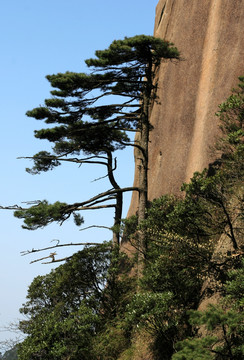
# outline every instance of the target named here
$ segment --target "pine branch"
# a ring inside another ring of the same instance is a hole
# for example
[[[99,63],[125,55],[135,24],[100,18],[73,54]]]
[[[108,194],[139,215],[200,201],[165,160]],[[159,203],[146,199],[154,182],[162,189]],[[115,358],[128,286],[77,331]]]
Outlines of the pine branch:
[[[80,207],[79,209],[79,206],[76,210],[78,211],[87,210],[97,210],[101,209],[112,208],[116,207],[116,204],[109,204],[111,205],[107,205],[93,206],[88,206]],[[109,200],[111,199],[106,199]],[[105,199],[104,201],[106,201]]]
[[[133,191],[139,191],[141,190],[137,187],[128,187],[124,188],[112,189],[105,192],[99,194],[91,198],[90,199],[80,203],[73,203],[75,204],[65,206],[64,211],[66,213],[78,210],[82,210],[99,209],[109,207],[113,207],[116,205],[107,205],[96,207],[89,207],[98,203],[97,200],[99,200],[99,202],[106,201],[113,199],[113,197],[108,198],[108,196],[113,195],[117,193]],[[15,205],[7,206],[0,206],[0,210],[18,210],[23,211],[28,210],[28,208],[24,208],[16,204]],[[35,202],[36,206],[37,206],[42,202],[39,200]],[[105,197],[106,197],[107,196],[107,199],[101,199]],[[34,203],[32,202],[25,202],[28,203]]]
[[[133,143],[134,144],[130,143],[126,143],[121,141],[121,144],[125,146],[130,146],[138,148],[144,155],[144,150],[140,145]],[[139,131],[138,129],[137,133]]]
[[[71,158],[62,158],[63,155],[59,156],[52,155],[48,156],[39,156],[41,157],[36,156],[28,157],[30,156],[23,157],[19,157],[16,159],[33,159],[31,160],[40,159],[46,159],[70,162],[73,162],[81,164],[94,164],[107,165],[107,163],[101,161],[97,161],[87,160],[87,159],[98,158],[100,158],[95,156],[85,159]],[[104,157],[100,157],[101,158],[107,159]]]
[[[79,210],[86,205],[107,196],[115,194],[121,192],[136,191],[140,191],[138,187],[126,187],[128,188],[112,189],[111,189],[105,192],[99,194],[90,199],[80,203],[74,203],[73,205],[69,205],[67,206],[67,210],[74,210],[74,211],[79,209]]]

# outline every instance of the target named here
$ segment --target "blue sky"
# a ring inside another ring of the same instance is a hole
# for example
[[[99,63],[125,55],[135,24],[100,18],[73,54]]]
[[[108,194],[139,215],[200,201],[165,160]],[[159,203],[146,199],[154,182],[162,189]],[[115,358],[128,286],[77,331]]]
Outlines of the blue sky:
[[[50,87],[44,75],[68,71],[86,72],[84,60],[94,56],[95,50],[106,48],[113,40],[140,34],[153,35],[155,10],[158,0],[125,0],[121,1],[109,0],[91,0],[87,1],[77,0],[21,0],[3,0],[1,5],[0,20],[1,53],[0,58],[0,73],[1,77],[0,96],[1,101],[0,112],[1,127],[0,138],[1,187],[0,192],[0,206],[19,204],[26,201],[47,199],[51,202],[58,200],[69,202],[81,201],[101,190],[107,190],[105,180],[91,182],[96,178],[103,175],[103,169],[93,168],[86,166],[79,168],[71,164],[60,167],[54,171],[37,176],[32,176],[25,172],[25,167],[31,166],[28,160],[16,160],[20,156],[30,156],[41,150],[47,149],[47,143],[33,138],[33,130],[41,128],[42,124],[25,116],[26,111],[40,105],[49,95]],[[48,273],[53,266],[37,263],[30,265],[30,261],[37,257],[31,256],[20,256],[20,251],[52,245],[51,241],[58,238],[62,243],[101,240],[110,240],[109,232],[91,230],[81,233],[71,220],[62,226],[52,225],[42,230],[32,232],[21,229],[21,221],[14,218],[11,212],[0,210],[1,245],[0,260],[0,284],[1,290],[0,305],[0,341],[12,335],[1,331],[10,322],[16,322],[20,317],[18,310],[25,299],[28,286],[36,275]],[[134,167],[132,150],[118,154],[119,164],[117,175],[121,185],[132,186]],[[103,211],[99,213],[84,213],[86,227],[93,224],[112,224],[112,213]],[[71,248],[59,252],[59,256],[68,255],[76,249]],[[130,200],[130,196],[127,196],[125,214]]]

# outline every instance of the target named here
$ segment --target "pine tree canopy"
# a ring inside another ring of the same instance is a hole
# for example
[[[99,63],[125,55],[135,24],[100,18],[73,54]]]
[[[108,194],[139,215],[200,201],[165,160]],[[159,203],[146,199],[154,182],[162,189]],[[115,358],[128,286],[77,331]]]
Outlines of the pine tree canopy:
[[[54,144],[54,155],[79,153],[81,150],[87,154],[99,154],[123,148],[129,140],[126,130],[137,130],[140,126],[140,115],[143,104],[144,87],[149,87],[149,92],[152,97],[157,84],[153,84],[154,76],[153,71],[163,58],[169,59],[174,58],[179,58],[179,54],[176,48],[166,41],[149,36],[142,35],[115,41],[105,50],[96,52],[96,58],[86,60],[86,64],[95,70],[88,74],[69,72],[46,76],[54,90],[51,91],[52,98],[45,100],[45,105],[27,112],[27,116],[40,120],[44,120],[46,124],[58,124],[56,126],[35,131],[35,138],[46,139]],[[44,172],[48,169],[45,161]]]

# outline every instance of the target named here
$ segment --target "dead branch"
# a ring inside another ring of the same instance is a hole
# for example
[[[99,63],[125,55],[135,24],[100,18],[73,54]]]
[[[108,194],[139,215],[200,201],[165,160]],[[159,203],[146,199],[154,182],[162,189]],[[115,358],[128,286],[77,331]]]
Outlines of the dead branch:
[[[92,225],[87,227],[86,227],[79,230],[80,231],[89,230],[87,229],[96,228],[103,228],[109,230],[111,230],[111,227],[103,226],[96,225]]]
[[[3,206],[0,206],[0,209],[7,210],[25,210],[25,209],[18,205],[14,205],[10,206],[5,206],[7,207]]]
[[[54,239],[50,241],[52,242],[56,241],[56,243],[57,241],[56,246],[60,244],[60,240],[58,239]]]
[[[53,259],[51,260],[53,261],[46,262],[42,262],[42,264],[50,264],[58,262],[62,262],[67,260],[73,257],[71,256],[66,257],[61,259],[55,259],[57,260]]]
[[[46,262],[42,262],[42,264],[50,264],[60,262],[62,262],[72,258],[73,256],[74,255],[69,256],[59,259],[55,259],[55,255],[57,255],[56,252],[54,253],[50,253],[50,255],[46,257],[41,258],[30,262],[30,264],[46,259],[51,258],[51,261]],[[97,245],[101,245],[101,243],[85,243],[82,245],[91,245],[89,246],[93,245],[95,246]]]
[[[117,159],[115,156],[114,161],[114,167],[109,170],[108,169],[108,173],[104,176],[94,179],[92,182],[94,182],[98,181],[107,177],[110,177],[110,174],[114,172],[116,170],[117,166]],[[106,164],[108,168],[109,169],[109,155],[108,157],[108,163]]]
[[[42,262],[42,264],[50,264],[60,262],[62,262],[72,258],[74,256],[72,255],[70,256],[69,256],[59,259],[52,258],[52,261],[46,262]],[[86,244],[93,245],[102,245],[99,243],[88,243]],[[40,260],[35,260],[38,261]]]
[[[23,208],[23,207],[16,204],[15,205],[5,206],[0,206],[0,211],[1,209],[4,210],[19,210],[24,211],[22,210],[26,210],[29,208]],[[37,206],[42,202],[39,200],[36,200],[32,201],[26,201],[22,202],[22,203],[35,206]]]
[[[92,182],[92,183],[103,179],[109,176],[108,175],[108,174],[105,175],[101,177],[97,178],[96,178],[90,182]]]
[[[89,243],[91,242],[74,243],[70,242],[72,243],[63,244],[59,244],[51,246],[44,248],[38,249],[26,250],[21,252],[21,256],[23,256],[38,252],[54,249],[61,247],[74,246],[85,246],[100,245],[100,243]],[[51,257],[50,256],[49,254],[49,256],[42,258],[36,261],[44,260],[43,259]],[[55,241],[59,241],[57,240],[55,239]],[[35,260],[34,262],[36,262]]]
[[[1,340],[0,343],[0,349],[5,352],[13,348],[24,340],[24,336],[22,332],[19,328],[19,322],[17,319],[16,322],[11,322],[7,325],[3,326],[0,327],[0,332],[3,333],[10,333],[10,332],[15,334],[14,338],[11,337],[11,338],[5,340]],[[0,357],[1,359],[1,355]]]
[[[50,255],[42,258],[31,261],[30,264],[40,261],[45,259],[50,258],[51,258],[53,263],[55,260],[55,255],[57,255],[57,254],[55,251],[54,253],[50,253]]]

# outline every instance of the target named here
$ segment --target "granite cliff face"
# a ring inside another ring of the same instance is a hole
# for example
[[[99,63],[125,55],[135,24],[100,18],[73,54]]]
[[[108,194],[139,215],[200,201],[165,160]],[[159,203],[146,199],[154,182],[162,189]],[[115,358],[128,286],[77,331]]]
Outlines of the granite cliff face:
[[[218,129],[217,119],[215,113],[218,109],[218,105],[230,95],[231,89],[237,85],[238,77],[244,74],[244,0],[160,0],[156,9],[156,14],[154,35],[174,43],[181,53],[183,60],[177,63],[171,62],[163,62],[159,70],[158,91],[158,101],[154,103],[151,115],[151,122],[154,128],[150,135],[149,160],[149,201],[166,193],[178,194],[182,183],[190,179],[194,171],[201,170],[209,164],[213,157],[209,146],[214,144]],[[133,194],[129,214],[134,213],[137,207],[137,194]],[[135,173],[135,184],[137,181],[137,173]]]

